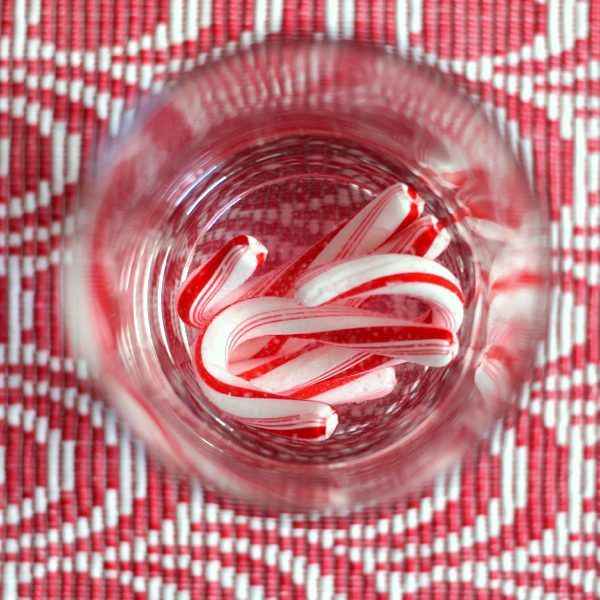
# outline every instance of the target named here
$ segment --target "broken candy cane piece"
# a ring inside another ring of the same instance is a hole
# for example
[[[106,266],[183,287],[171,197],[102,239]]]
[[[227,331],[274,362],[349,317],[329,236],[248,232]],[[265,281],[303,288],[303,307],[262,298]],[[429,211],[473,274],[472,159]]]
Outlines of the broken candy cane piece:
[[[297,281],[296,298],[305,306],[312,307],[356,297],[367,297],[386,294],[395,295],[404,295],[419,299],[429,304],[434,312],[434,324],[440,323],[455,333],[462,323],[464,312],[464,301],[459,283],[449,270],[434,261],[420,257],[407,255],[386,254],[368,256],[341,262],[311,270],[302,275]]]
[[[252,236],[242,235],[231,240],[187,278],[182,287],[176,302],[178,315],[188,325],[194,327],[202,327],[211,313],[237,289],[247,281],[262,265],[267,255],[267,249]]]
[[[424,215],[394,235],[375,250],[376,254],[410,254],[432,259],[438,258],[447,248],[451,240],[449,233],[436,217],[429,215]]]

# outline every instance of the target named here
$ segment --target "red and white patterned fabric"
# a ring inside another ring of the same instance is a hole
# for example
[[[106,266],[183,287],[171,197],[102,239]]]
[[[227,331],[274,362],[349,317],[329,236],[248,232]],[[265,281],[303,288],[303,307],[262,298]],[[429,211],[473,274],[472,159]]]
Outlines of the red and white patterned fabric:
[[[0,0],[0,391],[0,585],[3,598],[356,598],[591,598],[600,597],[600,283],[600,0],[65,0]],[[230,46],[269,38],[351,38],[393,48],[415,60],[435,65],[482,103],[520,155],[552,216],[553,273],[550,329],[531,384],[491,440],[428,490],[391,506],[342,515],[314,517],[253,511],[207,492],[193,482],[177,480],[159,468],[114,413],[92,389],[83,363],[70,355],[59,314],[64,237],[71,227],[82,176],[104,139],[120,130],[144,95],[159,87],[169,73],[183,71]]]

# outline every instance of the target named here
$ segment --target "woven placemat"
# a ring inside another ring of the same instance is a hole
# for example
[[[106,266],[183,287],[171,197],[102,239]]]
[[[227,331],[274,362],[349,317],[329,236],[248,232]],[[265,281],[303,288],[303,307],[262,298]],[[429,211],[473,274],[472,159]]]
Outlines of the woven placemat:
[[[3,397],[0,412],[0,577],[3,598],[357,598],[594,598],[600,596],[599,386],[600,244],[600,3],[596,0],[171,0],[4,0],[0,2],[0,272],[0,387]],[[78,195],[81,178],[103,140],[117,131],[143,96],[160,87],[167,73],[185,71],[219,49],[266,38],[351,38],[394,48],[415,60],[435,65],[481,102],[520,155],[552,216],[553,272],[551,326],[532,381],[509,418],[482,449],[424,493],[388,507],[333,517],[261,513],[237,506],[163,472],[89,386],[85,365],[68,354],[59,313],[63,242]]]

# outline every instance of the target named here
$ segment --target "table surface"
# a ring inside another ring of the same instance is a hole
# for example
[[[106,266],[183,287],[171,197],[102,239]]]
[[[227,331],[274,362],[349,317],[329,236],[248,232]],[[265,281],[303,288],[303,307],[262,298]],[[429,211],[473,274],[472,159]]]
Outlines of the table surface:
[[[0,285],[0,392],[0,584],[3,597],[296,598],[591,598],[600,596],[599,381],[600,1],[590,0],[167,0],[5,0],[0,3]],[[552,216],[553,273],[550,330],[531,383],[510,415],[485,446],[425,492],[391,506],[337,516],[319,517],[265,513],[237,506],[187,481],[178,481],[162,471],[88,383],[85,365],[69,355],[59,317],[62,241],[71,224],[69,216],[77,202],[81,177],[102,141],[118,131],[123,118],[170,73],[187,70],[217,49],[254,40],[297,38],[350,38],[393,47],[416,60],[435,65],[482,103],[523,160]]]

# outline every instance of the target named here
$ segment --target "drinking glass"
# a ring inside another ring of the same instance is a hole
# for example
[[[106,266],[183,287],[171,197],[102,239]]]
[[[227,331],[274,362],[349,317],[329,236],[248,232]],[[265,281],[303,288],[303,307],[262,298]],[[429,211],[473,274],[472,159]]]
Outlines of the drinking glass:
[[[350,44],[289,43],[261,45],[211,62],[169,84],[146,107],[104,155],[84,196],[67,277],[66,315],[78,352],[88,360],[100,386],[154,451],[187,474],[200,477],[204,484],[257,504],[300,510],[348,507],[394,499],[428,481],[486,433],[532,373],[536,345],[545,328],[548,253],[545,246],[547,223],[543,208],[533,195],[523,171],[497,132],[471,101],[437,74],[380,50]],[[191,356],[196,333],[179,319],[175,308],[177,291],[190,272],[234,236],[249,233],[270,249],[263,273],[277,268],[362,208],[381,191],[400,181],[410,185],[425,200],[426,210],[441,220],[452,240],[440,260],[460,279],[465,299],[465,320],[459,331],[460,353],[447,367],[436,369],[407,364],[397,367],[398,386],[386,398],[338,407],[339,425],[330,439],[319,441],[288,439],[246,426],[218,410],[202,393]]]

